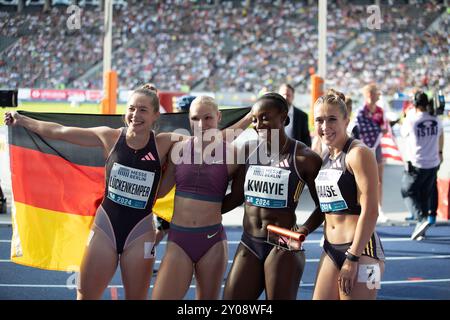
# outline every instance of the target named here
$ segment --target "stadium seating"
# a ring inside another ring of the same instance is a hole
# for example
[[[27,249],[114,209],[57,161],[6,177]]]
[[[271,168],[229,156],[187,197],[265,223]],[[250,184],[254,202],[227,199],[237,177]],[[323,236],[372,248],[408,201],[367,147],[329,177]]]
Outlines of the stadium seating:
[[[192,89],[214,91],[258,92],[262,87],[274,89],[282,82],[292,82],[300,91],[306,91],[309,85],[308,79],[317,63],[317,6],[314,1],[171,1],[124,1],[114,9],[113,40],[113,68],[118,72],[120,88],[132,88],[144,82],[154,82],[163,90]],[[327,83],[352,94],[368,81],[377,81],[385,93],[392,94],[417,85],[437,87],[449,91],[449,55],[448,18],[440,1],[411,5],[388,5],[383,0],[381,30],[369,30],[367,23],[367,2],[349,1],[330,1],[328,7],[328,70]],[[82,7],[81,30],[69,30],[66,25],[68,17],[64,0],[45,14],[35,6],[26,6],[20,15],[9,6],[0,5],[0,87],[68,88],[93,89],[102,87],[103,14],[93,0]],[[439,22],[438,27],[430,28],[435,21]]]

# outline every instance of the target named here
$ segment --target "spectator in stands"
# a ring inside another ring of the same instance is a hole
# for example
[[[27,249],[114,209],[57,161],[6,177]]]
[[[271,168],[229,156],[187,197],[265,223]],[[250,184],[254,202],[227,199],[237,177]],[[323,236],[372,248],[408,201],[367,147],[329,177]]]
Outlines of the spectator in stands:
[[[379,214],[378,221],[386,223],[387,219],[382,210],[382,188],[384,165],[381,146],[381,138],[387,131],[387,122],[385,118],[383,109],[376,104],[379,100],[380,94],[378,87],[374,84],[368,84],[363,89],[363,95],[365,99],[365,105],[361,108],[359,110],[356,117],[356,124],[357,124],[361,141],[374,151],[378,165],[378,172],[379,184],[378,188],[379,192]]]
[[[250,6],[237,2],[220,2],[213,7],[196,2],[134,2],[125,7],[116,8],[114,12],[113,47],[113,69],[118,71],[120,88],[131,88],[150,79],[164,89],[181,90],[182,85],[212,91],[242,91],[256,93],[258,87],[265,86],[275,91],[274,83],[289,82],[295,84],[297,90],[307,91],[308,68],[317,62],[311,53],[316,46],[317,27],[313,22],[317,15],[317,5],[299,1],[285,1],[275,6],[254,3]],[[383,11],[383,27],[388,33],[368,32],[366,7],[352,1],[351,7],[346,3],[329,3],[329,15],[337,18],[330,22],[328,31],[329,85],[339,88],[352,95],[356,93],[362,80],[369,79],[380,84],[380,89],[387,94],[393,93],[397,87],[406,88],[416,86],[423,80],[430,87],[438,86],[445,91],[450,88],[450,82],[444,66],[450,63],[448,39],[448,17],[442,17],[437,28],[423,32],[445,9],[441,3],[420,4],[421,11],[417,6],[397,4]],[[0,12],[0,36],[15,40],[3,50],[0,65],[0,86],[16,87],[102,89],[103,78],[101,70],[91,73],[102,59],[101,40],[103,21],[98,19],[98,10],[84,7],[81,30],[68,30],[66,26],[67,18],[65,7],[55,6],[46,14],[25,9],[25,16],[9,12]],[[345,50],[346,44],[353,41],[357,44],[352,50]],[[142,41],[135,43],[136,34],[140,35]],[[247,25],[255,26],[250,30]],[[188,20],[196,23],[184,23]]]

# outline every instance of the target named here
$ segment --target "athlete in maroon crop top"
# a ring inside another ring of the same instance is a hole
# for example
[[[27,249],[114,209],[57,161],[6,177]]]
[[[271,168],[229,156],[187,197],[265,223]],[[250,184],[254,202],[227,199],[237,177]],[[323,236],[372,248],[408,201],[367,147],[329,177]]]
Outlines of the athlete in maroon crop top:
[[[190,285],[194,274],[197,288],[196,299],[218,299],[228,258],[226,235],[222,223],[221,206],[228,184],[229,176],[236,170],[237,166],[232,164],[226,164],[226,152],[234,152],[234,146],[218,141],[210,142],[206,137],[210,130],[220,133],[217,129],[221,116],[214,99],[204,96],[199,96],[192,102],[189,113],[191,128],[195,135],[189,139],[175,144],[159,191],[159,197],[163,196],[171,190],[175,183],[176,191],[174,203],[174,211],[168,235],[168,242],[166,252],[157,275],[151,299],[171,299],[176,300],[183,299]],[[206,151],[214,149],[211,153]]]
[[[190,163],[181,163],[175,166],[175,175],[176,195],[186,198],[221,203],[224,197],[228,184],[228,167],[224,160],[217,163],[213,163],[209,164],[205,163],[194,163],[194,140],[197,139],[193,137],[188,141],[183,144],[185,145],[190,152]],[[225,156],[227,146],[224,140],[222,144],[222,151]]]

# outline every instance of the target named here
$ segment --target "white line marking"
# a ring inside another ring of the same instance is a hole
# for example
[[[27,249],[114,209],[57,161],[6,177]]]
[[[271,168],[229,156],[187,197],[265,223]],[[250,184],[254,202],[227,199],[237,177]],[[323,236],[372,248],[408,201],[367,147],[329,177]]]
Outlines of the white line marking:
[[[446,282],[450,282],[450,279],[424,279],[422,280],[409,280],[387,281],[381,282],[381,284],[396,284],[413,283],[437,283]]]
[[[408,256],[390,257],[386,257],[387,260],[409,260],[429,259],[446,259],[450,258],[450,255],[431,255],[427,256]]]
[[[381,281],[381,285],[409,284],[424,283],[441,283],[450,282],[450,278],[446,278],[442,279],[433,279],[413,280],[409,280],[387,281]],[[32,288],[59,288],[74,289],[74,286],[60,285],[33,284],[0,284],[0,288],[3,287]],[[301,283],[299,287],[314,287],[314,283]],[[123,288],[123,285],[109,285],[108,288]],[[197,287],[194,285],[190,285],[188,288],[193,289]],[[152,284],[149,288],[153,288]],[[222,283],[222,289],[224,286]]]

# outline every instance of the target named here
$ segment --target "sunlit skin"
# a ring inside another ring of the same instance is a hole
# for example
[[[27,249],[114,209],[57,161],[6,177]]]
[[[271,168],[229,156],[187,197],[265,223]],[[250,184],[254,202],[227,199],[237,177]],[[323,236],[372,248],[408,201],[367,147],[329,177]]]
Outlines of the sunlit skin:
[[[154,259],[142,259],[142,250],[146,242],[154,242],[154,229],[150,228],[138,238],[133,241],[120,257],[110,243],[110,239],[103,232],[98,232],[98,227],[93,224],[92,229],[94,235],[85,251],[80,268],[79,285],[77,292],[77,299],[100,299],[103,293],[116,271],[118,264],[120,264],[126,299],[147,299],[151,278]],[[14,112],[5,114],[5,125],[22,126],[46,138],[61,140],[77,145],[89,147],[102,147],[105,158],[110,155],[122,132],[121,128],[117,129],[104,126],[90,128],[68,127],[52,122],[39,121]],[[124,120],[127,127],[126,142],[129,147],[135,150],[143,149],[149,141],[152,127],[159,116],[159,111],[155,111],[155,107],[152,103],[153,99],[142,93],[133,93],[128,102]],[[159,157],[163,162],[173,142],[163,136],[155,138]]]
[[[243,300],[257,299],[264,292],[267,300],[281,299],[285,300],[295,299],[305,263],[305,257],[303,252],[290,252],[271,247],[263,249],[270,251],[262,259],[245,244],[241,242],[238,247],[223,290],[223,300],[230,300],[238,299]],[[259,160],[254,164],[275,167],[280,166],[272,159],[264,160],[261,155],[267,142],[274,156],[280,154],[287,158],[298,169],[297,174],[308,186],[312,198],[316,204],[315,213],[321,215],[314,180],[320,168],[322,162],[319,156],[313,152],[305,145],[287,137],[284,130],[287,117],[287,110],[286,105],[278,95],[272,95],[257,101],[252,108],[252,121],[253,127],[260,139],[267,140],[259,144],[257,149]],[[245,190],[247,171],[247,165],[241,165],[232,183],[231,192],[225,198],[222,205],[222,213],[227,212],[244,203],[244,212],[243,225],[244,233],[252,237],[266,239],[268,234],[267,225],[275,225],[283,228],[292,229],[296,228],[296,221],[295,208],[287,206],[279,208],[258,206],[249,201],[246,201]],[[248,240],[249,243],[257,240]],[[270,146],[271,141],[274,145]],[[304,230],[300,231],[307,234]],[[291,151],[295,150],[295,154]]]
[[[142,94],[133,94],[128,102],[126,111],[125,116],[125,121],[129,129],[129,132],[134,132],[137,134],[144,132],[149,132],[154,122],[158,119],[160,115],[159,111],[155,111],[151,104],[150,98]]]
[[[218,129],[218,125],[221,119],[221,113],[212,106],[208,104],[204,104],[198,103],[193,102],[190,108],[189,113],[189,117],[191,129],[194,134],[198,132],[202,134],[202,139],[204,134],[207,130],[214,129],[214,130]]]
[[[168,240],[166,252],[161,264],[152,294],[152,299],[156,300],[173,299],[177,300],[183,298],[187,291],[194,275],[196,284],[196,299],[218,299],[228,259],[227,242],[223,240],[216,243],[202,256],[200,260],[194,263],[182,248],[176,242]],[[222,220],[221,209],[222,203],[191,198],[175,194],[172,224],[188,228],[196,228],[220,224]],[[198,144],[204,150],[213,136],[222,139],[222,134],[218,129],[218,125],[221,119],[221,114],[214,106],[199,99],[194,101],[190,106],[189,115],[190,126],[196,140],[204,143],[194,143],[194,149]],[[190,144],[188,140],[174,144],[171,157],[159,191],[163,196],[175,185],[176,168],[173,159],[179,160],[179,151]],[[203,174],[201,167],[206,164],[202,162],[201,166],[190,168],[199,174]],[[230,177],[232,172],[228,171]]]
[[[349,123],[349,118],[344,116],[340,110],[335,106],[320,104],[315,107],[314,111],[315,119],[314,117],[316,134],[320,138],[322,142],[328,146],[331,155],[336,155],[342,149],[348,138],[347,131],[347,127]]]
[[[371,257],[361,256],[363,250],[375,228],[378,213],[377,208],[378,199],[376,190],[377,184],[377,171],[376,162],[372,151],[360,142],[356,141],[347,154],[345,162],[348,171],[354,175],[357,186],[357,200],[362,209],[360,215],[341,215],[329,214],[325,215],[324,233],[328,242],[336,244],[353,242],[348,251],[360,256],[360,264],[379,264],[381,275],[384,271],[384,263]],[[376,290],[369,290],[366,285],[357,282],[358,263],[346,260],[339,271],[324,252],[320,260],[318,274],[312,299],[376,299]],[[328,148],[331,158],[336,158],[342,151],[349,138],[347,134],[347,127],[349,123],[349,117],[344,114],[339,105],[325,104],[320,103],[314,109],[315,133]]]

